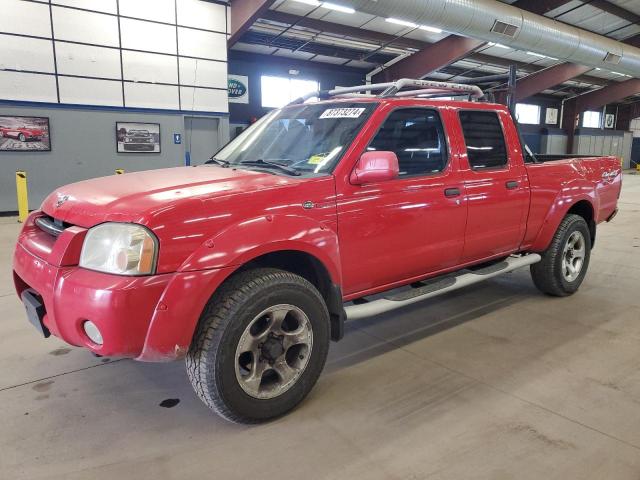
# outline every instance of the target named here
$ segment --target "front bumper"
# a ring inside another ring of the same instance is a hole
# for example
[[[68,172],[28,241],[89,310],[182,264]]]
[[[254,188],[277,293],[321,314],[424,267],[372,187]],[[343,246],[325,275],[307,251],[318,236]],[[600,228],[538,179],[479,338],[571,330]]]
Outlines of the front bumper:
[[[172,274],[159,275],[147,277],[125,277],[95,272],[76,267],[56,267],[35,256],[19,244],[14,254],[14,279],[19,296],[26,289],[30,288],[40,296],[45,307],[44,326],[54,335],[73,345],[86,347],[95,353],[105,356],[138,357],[142,351],[150,321]],[[82,326],[87,319],[98,326],[104,341],[102,345],[94,344],[84,333]]]
[[[73,345],[84,347],[101,356],[130,357],[145,361],[166,361],[182,357],[188,349],[197,323],[207,301],[218,286],[231,273],[231,269],[220,269],[191,272],[180,272],[138,277],[119,276],[78,268],[79,248],[87,230],[71,227],[54,241],[34,226],[34,213],[26,221],[14,253],[13,272],[15,286],[19,297],[27,290],[35,292],[44,306],[43,326],[52,334]],[[103,345],[94,344],[83,331],[83,323],[88,320],[96,324],[103,338]]]

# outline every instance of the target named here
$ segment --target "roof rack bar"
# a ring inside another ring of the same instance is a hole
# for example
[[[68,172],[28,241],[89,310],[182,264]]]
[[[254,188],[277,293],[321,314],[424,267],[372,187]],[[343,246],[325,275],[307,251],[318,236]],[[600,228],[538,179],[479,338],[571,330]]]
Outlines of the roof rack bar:
[[[442,82],[426,80],[406,79],[401,79],[394,82],[390,82],[349,87],[339,88],[327,91],[311,92],[291,102],[289,105],[301,104],[310,98],[317,97],[325,99],[337,96],[343,96],[350,93],[355,93],[367,91],[382,91],[377,98],[387,98],[397,96],[412,96],[444,92],[467,94],[471,97],[476,99],[480,99],[484,97],[484,93],[478,86],[455,83]],[[400,91],[409,87],[413,87],[414,90]]]

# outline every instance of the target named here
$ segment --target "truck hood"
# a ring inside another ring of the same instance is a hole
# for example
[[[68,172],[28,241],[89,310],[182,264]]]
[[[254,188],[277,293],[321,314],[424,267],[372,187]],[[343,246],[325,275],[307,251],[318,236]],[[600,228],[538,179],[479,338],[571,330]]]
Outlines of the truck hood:
[[[301,180],[268,173],[212,166],[199,167],[178,167],[109,176],[78,182],[61,187],[49,195],[44,201],[41,208],[47,214],[68,223],[88,228],[106,221],[132,222],[146,224],[159,212],[180,204],[184,208],[188,203],[190,208],[200,209],[204,201],[213,198],[285,186],[289,184],[299,183]]]

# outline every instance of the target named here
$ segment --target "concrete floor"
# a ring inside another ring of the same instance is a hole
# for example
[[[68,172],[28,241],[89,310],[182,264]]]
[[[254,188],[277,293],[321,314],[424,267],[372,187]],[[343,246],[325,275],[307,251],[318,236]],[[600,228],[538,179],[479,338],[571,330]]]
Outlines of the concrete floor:
[[[589,274],[579,293],[567,299],[546,298],[535,290],[525,270],[393,314],[349,324],[345,340],[332,346],[328,366],[310,397],[291,415],[266,425],[249,427],[228,424],[209,412],[192,392],[181,361],[171,364],[144,364],[126,360],[97,359],[81,349],[68,347],[56,339],[42,340],[27,322],[21,306],[12,291],[10,256],[18,228],[14,219],[0,218],[0,479],[202,478],[217,479],[426,479],[636,479],[640,478],[640,221],[640,176],[627,175],[618,219],[600,228]],[[170,398],[180,400],[173,408],[162,408],[159,403]]]

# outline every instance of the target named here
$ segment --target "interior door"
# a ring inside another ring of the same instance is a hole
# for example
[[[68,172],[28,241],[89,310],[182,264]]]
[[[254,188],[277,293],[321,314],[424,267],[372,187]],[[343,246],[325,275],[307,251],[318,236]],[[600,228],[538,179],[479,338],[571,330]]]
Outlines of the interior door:
[[[204,163],[221,148],[220,140],[219,119],[207,117],[185,117],[185,150],[189,155],[191,165],[199,165]]]
[[[462,157],[464,172],[464,183],[468,208],[468,215],[463,256],[464,263],[514,252],[518,249],[524,237],[529,204],[529,190],[528,179],[519,146],[507,144],[502,125],[507,123],[505,118],[501,120],[502,113],[486,110],[460,110],[459,115],[465,146]],[[514,130],[507,138],[516,138]]]
[[[435,108],[402,108],[391,111],[389,106],[386,119],[366,150],[393,151],[399,159],[400,174],[397,179],[381,183],[358,186],[347,183],[338,198],[338,227],[342,261],[344,293],[348,295],[373,289],[416,277],[457,264],[462,253],[467,208],[462,200],[463,179],[456,164],[456,158],[450,155],[447,139],[439,113]]]

